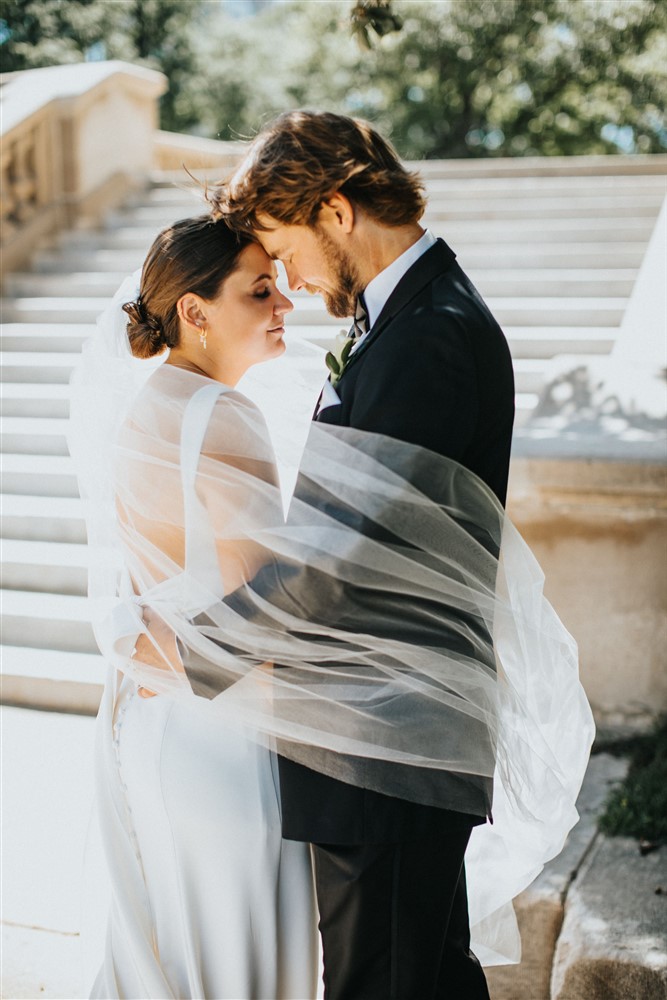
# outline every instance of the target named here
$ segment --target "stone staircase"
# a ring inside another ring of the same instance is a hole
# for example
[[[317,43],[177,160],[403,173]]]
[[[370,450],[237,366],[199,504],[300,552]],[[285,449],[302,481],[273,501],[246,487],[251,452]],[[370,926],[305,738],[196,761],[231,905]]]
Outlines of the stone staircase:
[[[205,210],[195,194],[168,176],[156,176],[145,195],[109,217],[105,229],[64,232],[56,244],[37,249],[29,272],[12,274],[6,281],[2,306],[2,561],[3,697],[6,702],[88,712],[96,708],[103,671],[87,615],[86,594],[87,549],[82,507],[65,438],[68,413],[68,380],[84,339],[94,331],[94,319],[127,273],[139,266],[157,230],[173,220]],[[430,195],[426,224],[453,247],[508,335],[516,369],[518,422],[524,422],[536,404],[552,357],[576,354],[582,362],[610,352],[665,192],[665,173],[632,170],[626,159],[620,173],[547,175],[478,177],[464,165],[444,162],[423,165]],[[341,328],[341,322],[328,316],[319,299],[297,294],[289,325],[305,329],[310,340],[323,345]]]

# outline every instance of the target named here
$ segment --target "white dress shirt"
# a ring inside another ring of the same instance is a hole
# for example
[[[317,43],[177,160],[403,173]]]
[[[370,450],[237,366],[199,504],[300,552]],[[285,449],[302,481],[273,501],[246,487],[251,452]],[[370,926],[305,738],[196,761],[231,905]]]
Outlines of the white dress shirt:
[[[402,254],[370,281],[363,294],[368,316],[368,332],[359,338],[352,349],[356,350],[367,336],[391,294],[403,276],[416,261],[429,249],[436,243],[436,238],[429,230],[425,230],[422,236]]]
[[[436,238],[428,229],[414,244],[371,280],[364,292],[364,299],[368,316],[368,331],[357,339],[350,353],[354,353],[371,331],[373,324],[380,314],[387,300],[403,276],[422,255],[436,243]],[[336,390],[331,384],[330,380],[326,380],[316,413],[328,407],[340,404],[340,399]]]

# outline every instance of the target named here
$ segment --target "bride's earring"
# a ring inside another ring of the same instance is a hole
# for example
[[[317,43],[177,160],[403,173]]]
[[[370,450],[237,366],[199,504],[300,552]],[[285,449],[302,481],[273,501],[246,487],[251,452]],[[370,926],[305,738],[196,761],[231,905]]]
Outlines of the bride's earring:
[[[197,326],[200,327],[199,335],[200,343],[205,351],[207,347],[207,327],[201,327],[201,323],[198,323]]]

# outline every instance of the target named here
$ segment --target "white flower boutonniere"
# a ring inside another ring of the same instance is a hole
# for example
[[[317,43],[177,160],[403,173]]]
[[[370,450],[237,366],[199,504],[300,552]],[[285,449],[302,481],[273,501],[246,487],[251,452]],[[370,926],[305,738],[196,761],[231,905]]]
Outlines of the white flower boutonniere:
[[[346,330],[341,330],[337,336],[330,350],[327,351],[325,359],[326,364],[331,374],[330,381],[333,387],[337,387],[346,365],[354,342],[354,337],[349,335]]]

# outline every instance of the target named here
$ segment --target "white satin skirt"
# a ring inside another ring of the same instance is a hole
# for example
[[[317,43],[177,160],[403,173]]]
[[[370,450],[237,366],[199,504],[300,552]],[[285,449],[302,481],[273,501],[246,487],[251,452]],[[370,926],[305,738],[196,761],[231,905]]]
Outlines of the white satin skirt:
[[[138,697],[134,683],[111,672],[99,716],[97,753],[98,805],[104,852],[111,878],[111,904],[103,963],[92,989],[93,998],[205,998],[219,1000],[308,1000],[318,995],[318,962],[317,915],[308,845],[282,840],[275,758],[230,718],[199,700],[177,703],[161,695],[147,700]]]

